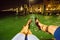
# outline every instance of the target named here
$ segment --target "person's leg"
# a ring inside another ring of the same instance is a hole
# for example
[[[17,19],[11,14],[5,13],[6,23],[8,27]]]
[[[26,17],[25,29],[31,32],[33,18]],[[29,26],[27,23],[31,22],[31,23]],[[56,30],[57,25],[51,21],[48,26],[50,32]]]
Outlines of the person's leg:
[[[39,40],[35,35],[34,36],[30,30],[29,29],[27,37],[28,39],[29,40]]]
[[[41,30],[52,34],[53,36],[55,31],[58,27],[59,26],[56,26],[52,25],[48,26],[41,23],[40,22],[37,18],[35,21],[35,22],[39,24],[36,24],[40,27],[38,28],[41,29]]]
[[[29,27],[29,26],[32,21],[30,18],[25,26],[23,26],[23,28],[20,33],[22,33],[27,34]]]
[[[25,34],[19,33],[15,35],[12,39],[13,40],[24,40],[25,38]]]
[[[20,32],[13,37],[12,40],[25,40],[25,37],[28,31],[29,24],[30,24],[32,20],[30,18],[25,26],[23,26],[23,27],[21,31],[22,32]]]
[[[59,26],[51,25],[48,27],[48,32],[49,32],[54,35],[54,33]]]
[[[39,21],[37,18],[36,23],[39,23],[37,25],[39,26],[41,30],[52,34],[53,36],[54,34],[55,39],[58,40],[60,39],[60,26],[51,25],[49,26],[45,26],[44,24],[42,25]]]
[[[28,32],[27,29],[28,31],[27,27],[29,26],[23,26],[22,30],[20,31],[22,32],[20,32],[14,36],[12,40],[25,40],[25,34]]]
[[[37,26],[40,30],[46,31],[47,27],[48,26],[41,23],[40,22],[38,19],[35,19],[35,22]]]

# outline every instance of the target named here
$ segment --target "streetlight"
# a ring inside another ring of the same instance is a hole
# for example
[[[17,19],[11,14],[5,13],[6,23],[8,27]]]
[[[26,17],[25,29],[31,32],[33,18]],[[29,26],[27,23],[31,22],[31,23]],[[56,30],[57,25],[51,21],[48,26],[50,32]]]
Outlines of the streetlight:
[[[29,8],[31,5],[31,3],[34,3],[34,0],[29,0]]]
[[[31,7],[31,3],[32,4],[36,1],[34,0],[29,0],[29,7]]]
[[[34,0],[29,0],[29,2],[34,2]]]
[[[20,10],[21,11],[23,11],[23,7],[21,5]]]

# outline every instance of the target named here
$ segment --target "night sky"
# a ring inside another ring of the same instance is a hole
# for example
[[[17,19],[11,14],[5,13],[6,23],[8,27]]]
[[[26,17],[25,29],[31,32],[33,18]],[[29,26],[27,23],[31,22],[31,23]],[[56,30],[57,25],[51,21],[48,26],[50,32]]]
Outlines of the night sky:
[[[0,10],[3,9],[9,8],[12,7],[16,7],[18,2],[19,1],[13,0],[0,0]]]
[[[19,5],[28,4],[28,0],[0,0],[0,10],[5,9],[12,8],[10,7],[15,8],[19,6]],[[38,4],[44,2],[41,0],[36,0],[35,5],[37,3]]]

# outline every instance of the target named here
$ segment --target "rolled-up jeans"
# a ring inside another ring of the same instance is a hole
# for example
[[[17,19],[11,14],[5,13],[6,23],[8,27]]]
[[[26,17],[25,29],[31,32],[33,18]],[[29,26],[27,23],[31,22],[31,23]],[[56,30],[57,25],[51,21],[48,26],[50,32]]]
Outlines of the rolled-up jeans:
[[[19,33],[15,35],[12,39],[13,40],[25,40],[25,35],[21,33]],[[27,40],[39,40],[35,35],[31,34],[27,35]]]

